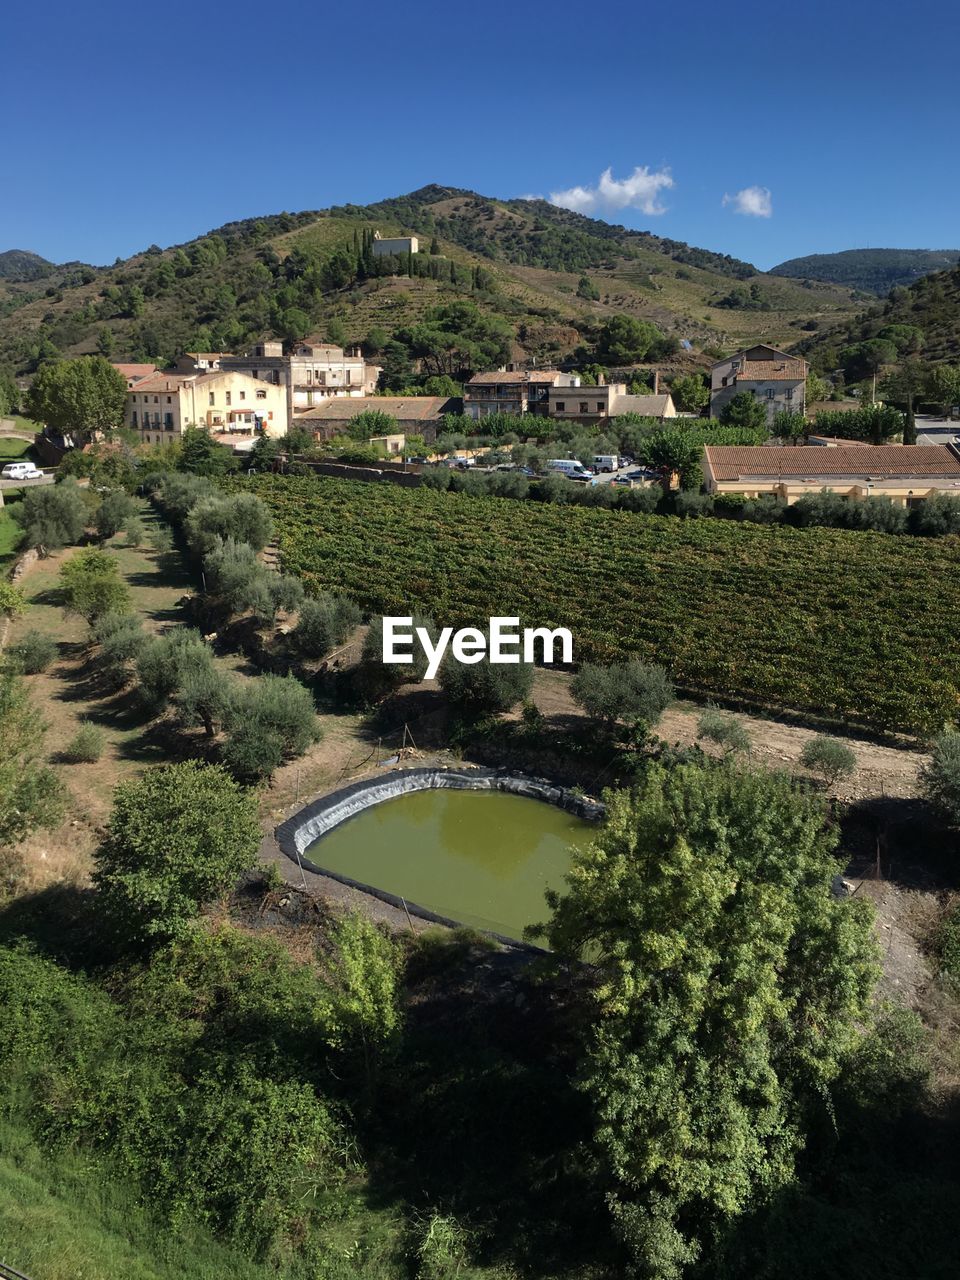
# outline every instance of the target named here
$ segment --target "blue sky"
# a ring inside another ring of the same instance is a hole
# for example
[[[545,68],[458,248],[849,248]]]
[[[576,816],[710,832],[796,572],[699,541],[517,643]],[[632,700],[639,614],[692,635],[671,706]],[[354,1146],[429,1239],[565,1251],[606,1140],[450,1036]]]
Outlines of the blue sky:
[[[943,0],[808,1],[797,5],[639,2],[602,5],[488,0],[482,6],[417,0],[408,4],[226,5],[172,1],[160,7],[100,0],[89,7],[55,0],[6,11],[3,22],[5,192],[0,208],[0,248],[28,248],[56,260],[109,262],[150,245],[183,242],[230,219],[375,200],[437,182],[503,197],[538,194],[601,217],[771,266],[787,257],[864,246],[960,248],[960,170],[955,162],[960,106],[952,63],[960,35],[960,7]]]

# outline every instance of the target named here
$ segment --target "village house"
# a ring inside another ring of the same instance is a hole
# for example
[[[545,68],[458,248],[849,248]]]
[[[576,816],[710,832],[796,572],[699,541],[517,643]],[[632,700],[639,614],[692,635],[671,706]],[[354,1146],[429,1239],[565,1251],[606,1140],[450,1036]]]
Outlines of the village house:
[[[397,432],[405,436],[422,436],[426,442],[433,442],[442,426],[442,415],[458,411],[458,401],[444,396],[400,397],[377,396],[357,399],[334,398],[296,415],[293,425],[306,427],[321,441],[348,433],[352,420],[361,413],[376,412],[388,415],[396,421]]]
[[[710,417],[720,417],[723,409],[735,395],[747,392],[760,399],[767,409],[768,422],[772,424],[775,413],[784,410],[804,413],[806,380],[808,367],[805,360],[764,344],[759,344],[715,363],[711,370]]]
[[[273,437],[285,436],[288,428],[286,399],[283,389],[243,373],[219,370],[204,374],[186,374],[175,371],[160,372],[136,382],[128,391],[125,425],[138,434],[142,444],[158,444],[178,439],[186,427],[192,425],[207,427],[215,437],[226,443],[235,444],[245,438],[252,439],[262,432]]]
[[[205,373],[219,370],[221,366],[221,360],[225,357],[230,357],[233,353],[221,352],[186,352],[175,360],[175,366],[178,371],[186,373]]]
[[[948,492],[960,495],[960,448],[945,445],[923,446],[845,444],[837,446],[707,446],[704,451],[704,475],[706,491],[716,494],[738,494],[750,499],[770,494],[792,504],[800,497],[826,489],[851,498],[886,497],[902,506],[909,506],[936,493]]]
[[[475,374],[464,386],[464,413],[475,420],[497,413],[521,414],[526,413],[546,415],[549,409],[549,394],[552,387],[579,387],[579,375],[562,373],[556,370],[501,370]]]
[[[579,386],[575,388],[551,387],[548,394],[549,415],[558,419],[592,423],[606,417],[614,417],[627,413],[635,413],[647,417],[663,419],[678,416],[671,394],[659,392],[659,376],[655,372],[653,393],[636,395],[628,394],[625,383],[613,383],[590,387]]]
[[[288,417],[333,397],[367,397],[376,390],[381,368],[365,361],[359,347],[347,350],[318,338],[307,338],[295,344],[290,353],[284,354],[282,342],[276,341],[263,342],[254,346],[248,355],[222,355],[220,369],[239,372],[283,388],[286,400]]]

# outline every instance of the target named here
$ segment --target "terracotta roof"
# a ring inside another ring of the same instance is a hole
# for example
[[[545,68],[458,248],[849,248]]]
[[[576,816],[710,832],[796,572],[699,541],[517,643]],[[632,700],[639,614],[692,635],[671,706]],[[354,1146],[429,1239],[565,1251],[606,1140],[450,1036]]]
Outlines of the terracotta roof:
[[[735,380],[760,381],[798,381],[806,378],[806,362],[798,357],[763,361],[744,360],[739,369],[734,372]]]
[[[450,403],[450,397],[330,397],[321,404],[296,414],[296,421],[346,421],[364,412],[380,411],[402,420],[427,420],[440,417]]]
[[[137,393],[144,392],[168,392],[177,390],[182,386],[195,381],[195,376],[188,374],[166,373],[158,372],[135,383],[131,390]]]
[[[610,410],[611,417],[623,413],[631,412],[653,417],[664,417],[669,409],[673,407],[672,396],[668,393],[644,395],[620,395],[612,399]]]
[[[857,445],[828,448],[820,446],[706,446],[705,453],[707,468],[717,481],[734,481],[746,478],[843,478],[858,479],[903,477],[960,478],[960,458],[947,446],[881,446]]]
[[[122,374],[127,380],[136,379],[143,379],[159,371],[155,364],[149,363],[113,363],[112,367]]]
[[[490,372],[475,374],[466,385],[494,385],[501,384],[505,385],[531,383],[545,383],[553,385],[559,371],[535,370],[531,371],[499,372]]]

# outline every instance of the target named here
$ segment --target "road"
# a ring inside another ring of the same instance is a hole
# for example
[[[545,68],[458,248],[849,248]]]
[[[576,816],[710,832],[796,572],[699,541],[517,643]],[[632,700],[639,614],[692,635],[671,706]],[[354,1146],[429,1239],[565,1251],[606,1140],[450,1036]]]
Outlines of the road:
[[[918,445],[960,444],[960,422],[951,422],[945,419],[917,415],[916,419],[917,441]]]
[[[21,489],[54,483],[55,478],[54,471],[43,474],[39,479],[30,480],[12,479],[0,478],[0,490],[17,489]]]

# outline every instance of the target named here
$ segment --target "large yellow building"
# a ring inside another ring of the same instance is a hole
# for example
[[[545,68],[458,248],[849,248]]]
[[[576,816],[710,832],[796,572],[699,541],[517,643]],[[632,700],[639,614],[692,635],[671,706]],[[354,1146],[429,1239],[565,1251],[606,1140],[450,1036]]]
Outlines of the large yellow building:
[[[288,431],[287,397],[283,388],[239,372],[219,370],[203,374],[159,372],[134,383],[127,395],[126,426],[139,434],[142,443],[157,444],[178,439],[186,427],[192,425],[206,427],[226,444],[261,433],[280,438]]]

